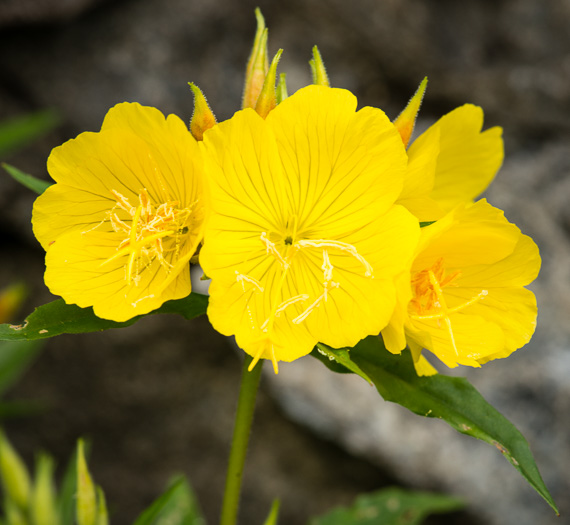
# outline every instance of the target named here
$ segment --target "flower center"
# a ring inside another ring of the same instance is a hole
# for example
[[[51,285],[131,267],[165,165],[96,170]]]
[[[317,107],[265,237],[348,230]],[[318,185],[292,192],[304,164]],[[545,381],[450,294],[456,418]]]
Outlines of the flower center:
[[[102,263],[104,265],[121,257],[128,256],[125,266],[125,278],[128,284],[138,285],[141,272],[156,260],[169,272],[173,265],[167,259],[176,260],[178,256],[184,236],[188,234],[193,205],[181,209],[178,201],[167,201],[156,206],[151,202],[147,190],[143,188],[139,194],[139,205],[135,208],[126,197],[115,190],[110,190],[117,203],[108,214],[108,219],[115,232],[124,234],[124,239],[119,243],[116,253]],[[123,220],[119,215],[118,210],[122,210],[128,214],[128,218]]]
[[[443,289],[447,286],[457,286],[456,279],[462,274],[459,270],[446,275],[443,263],[443,258],[439,258],[433,265],[414,274],[411,281],[413,297],[409,305],[409,315],[411,319],[420,320],[437,320],[438,324],[444,322],[453,348],[456,354],[459,355],[451,322],[450,315],[462,310],[487,296],[489,291],[483,290],[465,302],[453,307],[448,307],[444,295]]]
[[[266,341],[260,348],[250,366],[250,371],[262,356],[268,353],[276,371],[277,367],[275,355],[270,336],[275,320],[289,307],[298,303],[306,303],[311,300],[301,313],[291,321],[295,324],[300,324],[317,308],[328,299],[328,294],[333,290],[340,287],[340,283],[334,280],[334,268],[330,258],[330,254],[349,254],[362,265],[364,277],[374,278],[372,267],[353,245],[341,241],[324,239],[304,239],[297,230],[297,216],[292,216],[287,222],[285,231],[281,233],[269,232],[261,232],[260,239],[265,248],[266,253],[277,261],[281,269],[281,275],[275,287],[266,291],[259,281],[251,276],[243,274],[236,270],[236,280],[242,284],[243,293],[271,293],[269,317],[258,328],[264,333],[259,342]],[[318,250],[322,256],[323,290],[319,296],[313,297],[306,293],[301,293],[283,300],[281,295],[287,275],[297,253],[303,250]],[[248,303],[247,308],[252,328],[256,329]]]

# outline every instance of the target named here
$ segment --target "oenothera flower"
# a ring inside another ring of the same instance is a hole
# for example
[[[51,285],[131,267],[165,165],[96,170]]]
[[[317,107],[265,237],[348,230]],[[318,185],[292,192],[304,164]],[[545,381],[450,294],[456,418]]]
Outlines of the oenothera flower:
[[[84,133],[53,150],[48,160],[48,171],[56,183],[37,199],[33,211],[34,233],[47,252],[45,281],[52,292],[81,307],[93,306],[95,315],[120,322],[158,308],[165,300],[181,298],[190,294],[189,261],[201,239],[204,210],[202,162],[197,143],[181,120],[172,114],[166,119],[157,109],[124,102],[109,110],[99,133]]]
[[[421,371],[426,372],[425,362],[418,360],[422,348],[428,349],[447,365],[451,367],[461,364],[477,367],[490,360],[505,357],[528,342],[535,329],[537,312],[535,295],[524,287],[534,280],[540,268],[540,259],[537,246],[530,237],[523,235],[517,227],[506,220],[502,212],[482,200],[474,204],[460,206],[435,223],[422,229],[414,261],[406,283],[402,279],[398,306],[390,325],[383,333],[387,348],[398,354],[408,342]]]
[[[404,147],[397,131],[381,110],[367,107],[355,112],[357,100],[349,91],[320,86],[310,86],[300,90],[272,110],[265,120],[249,108],[204,133],[205,164],[211,186],[212,211],[206,230],[200,260],[206,274],[212,278],[208,314],[214,327],[225,335],[235,334],[238,345],[255,358],[252,367],[261,358],[272,360],[276,371],[278,361],[291,361],[309,353],[318,341],[335,347],[352,346],[365,336],[379,333],[389,320],[395,303],[394,276],[408,267],[418,236],[418,222],[402,207],[393,205],[401,189],[406,160]]]
[[[415,140],[407,150],[409,162],[405,177],[403,190],[398,203],[404,205],[422,221],[431,221],[439,218],[458,204],[471,202],[483,192],[491,182],[502,164],[504,154],[501,127],[495,127],[482,131],[483,123],[483,112],[481,108],[470,104],[466,104],[446,114]]]

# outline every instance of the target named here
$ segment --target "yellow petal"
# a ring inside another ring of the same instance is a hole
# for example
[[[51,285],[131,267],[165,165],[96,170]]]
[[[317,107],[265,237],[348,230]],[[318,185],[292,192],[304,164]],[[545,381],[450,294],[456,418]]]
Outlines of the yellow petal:
[[[435,173],[439,151],[439,129],[435,128],[434,132],[422,134],[408,149],[408,165],[405,173],[403,189],[397,202],[409,210],[421,221],[431,221],[439,219],[444,213],[436,201],[430,195],[434,187]]]
[[[440,132],[440,151],[437,164],[434,187],[431,197],[438,201],[442,207],[447,210],[462,202],[467,202],[474,199],[482,193],[489,185],[502,164],[504,154],[501,128],[494,127],[482,132],[483,120],[483,114],[482,109],[469,103],[454,110],[443,117],[423,134]]]
[[[128,285],[126,281],[126,272],[125,268],[127,256],[115,259],[105,265],[101,264],[114,255],[123,237],[118,233],[93,231],[86,234],[79,232],[70,232],[59,237],[47,251],[45,281],[51,292],[64,298],[66,302],[76,304],[81,307],[93,306],[95,314],[100,317],[117,321],[125,321],[137,315],[147,313],[161,306],[163,302],[187,296],[191,290],[188,264],[181,268],[172,283],[164,289],[164,282],[170,278],[170,270],[166,265],[162,265],[155,259],[139,273],[140,279]],[[192,246],[183,246],[184,254],[194,251]],[[166,255],[168,263],[173,264],[172,253]]]
[[[114,129],[132,133],[136,137],[145,142],[156,169],[151,164],[150,183],[165,190],[167,194],[176,196],[185,205],[193,202],[202,197],[203,191],[201,154],[197,142],[190,133],[186,124],[178,117],[172,114],[165,118],[163,114],[155,108],[145,106],[135,103],[121,103],[110,109],[105,118],[101,130],[102,132]],[[148,154],[140,150],[141,162],[147,162]],[[121,151],[121,158],[125,159],[125,153]],[[143,183],[148,185],[149,181],[142,179]],[[146,186],[150,193],[151,188]],[[142,176],[136,171],[138,177]]]
[[[51,186],[35,201],[33,211],[33,227],[35,235],[46,251],[50,244],[63,234],[76,230],[86,232],[100,226],[108,217],[109,212],[116,204],[110,193],[108,197],[101,196],[86,189],[79,189],[59,183]]]
[[[376,213],[381,214],[392,205],[402,188],[406,159],[405,150],[397,130],[381,110],[367,107],[355,113],[357,100],[349,91],[312,85],[304,88],[281,103],[267,118],[267,122],[273,129],[278,143],[280,159],[290,182],[301,228],[330,228],[335,222],[341,228],[351,229],[351,218],[355,225],[361,220],[353,214],[367,214],[371,203],[375,203]]]

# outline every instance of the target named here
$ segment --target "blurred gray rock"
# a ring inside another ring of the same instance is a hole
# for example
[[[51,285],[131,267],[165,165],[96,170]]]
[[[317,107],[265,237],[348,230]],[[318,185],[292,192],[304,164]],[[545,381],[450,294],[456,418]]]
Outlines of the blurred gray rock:
[[[354,90],[362,104],[378,105],[394,118],[426,74],[431,79],[421,115],[426,122],[467,101],[484,106],[487,126],[504,125],[507,148],[507,162],[486,196],[540,245],[544,268],[534,287],[540,306],[539,328],[532,342],[507,360],[489,363],[480,370],[462,370],[478,389],[527,435],[542,473],[564,513],[568,517],[569,468],[570,282],[570,155],[568,144],[570,133],[570,0],[426,1],[418,0],[291,0],[287,2],[210,0],[71,1],[0,1],[0,120],[45,107],[57,107],[65,125],[9,161],[26,171],[45,177],[45,161],[51,148],[85,130],[98,130],[108,107],[129,99],[190,119],[193,101],[186,82],[197,82],[220,119],[228,118],[240,105],[244,68],[255,26],[253,7],[260,5],[270,29],[270,52],[285,48],[280,70],[287,71],[290,93],[310,81],[307,63],[314,43],[320,47],[333,84]],[[37,392],[52,404],[57,416],[43,418],[39,429],[29,422],[11,428],[33,450],[44,442],[57,447],[58,434],[65,437],[58,451],[66,451],[81,432],[93,432],[96,465],[119,506],[124,497],[131,512],[152,497],[177,465],[193,470],[211,518],[218,502],[207,495],[219,488],[220,455],[224,457],[231,410],[226,402],[235,392],[235,369],[215,353],[188,362],[175,335],[202,342],[201,353],[209,343],[207,322],[184,330],[176,323],[153,321],[147,327],[125,332],[50,341],[46,354],[14,395],[34,397]],[[309,358],[281,367],[279,376],[270,380],[273,393],[291,417],[392,474],[387,478],[419,488],[445,490],[465,497],[484,524],[515,523],[523,525],[561,523],[496,449],[451,431],[442,422],[423,419],[381,401],[373,389],[356,378],[331,374]],[[309,514],[353,497],[336,486],[329,499],[315,488],[339,476],[359,490],[348,463],[339,471],[330,459],[341,452],[319,455],[327,447],[287,436],[274,406],[268,400],[262,419],[277,413],[256,446],[260,447],[253,472],[271,477],[245,488],[244,523],[260,522],[272,496],[270,491],[291,489],[283,504],[300,503],[286,515],[286,523],[303,523]],[[29,308],[50,298],[41,283],[42,253],[30,234],[29,218],[32,196],[5,177],[0,177],[0,209],[3,256],[0,260],[0,287],[24,274],[34,293]],[[187,393],[206,404],[182,416],[187,400],[180,393],[185,383],[200,385]],[[205,466],[200,467],[192,448],[212,444]],[[280,459],[274,456],[284,443],[298,445]],[[383,482],[367,473],[367,488]],[[314,492],[316,504],[302,497],[303,492]],[[294,481],[296,471],[314,485]],[[146,475],[155,470],[159,473],[146,483]],[[133,429],[120,433],[122,421]],[[152,326],[158,331],[156,340],[149,336]],[[130,367],[140,380],[128,379]],[[149,340],[154,350],[141,350]],[[76,344],[86,351],[76,356]]]

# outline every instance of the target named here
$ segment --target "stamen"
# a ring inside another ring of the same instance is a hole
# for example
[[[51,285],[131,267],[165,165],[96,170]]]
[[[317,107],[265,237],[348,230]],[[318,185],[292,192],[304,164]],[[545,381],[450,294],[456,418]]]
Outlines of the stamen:
[[[315,309],[320,306],[320,304],[324,299],[326,303],[329,283],[331,288],[337,288],[340,286],[339,283],[333,281],[327,282],[325,280],[324,287],[325,285],[324,291],[304,312],[291,321],[295,324],[299,324],[308,317],[309,314]]]
[[[289,269],[289,263],[285,260],[277,249],[275,243],[271,242],[267,237],[267,232],[262,232],[260,236],[261,241],[262,241],[266,248],[266,253],[273,255],[280,263],[284,269]]]
[[[363,256],[361,256],[353,245],[341,241],[329,240],[301,240],[294,243],[301,248],[307,247],[322,248],[326,247],[331,248],[338,249],[351,255],[361,263],[365,268],[365,276],[373,278],[373,268]]]
[[[248,370],[250,373],[257,364],[265,351],[265,348],[263,344],[260,349],[255,355],[253,359],[248,368]]]
[[[323,250],[323,265],[321,266],[321,270],[322,268],[324,273],[324,278],[326,282],[331,281],[333,276],[332,272],[333,268],[328,255],[327,249]]]
[[[116,205],[122,209],[127,212],[132,216],[133,216],[135,212],[135,208],[132,206],[127,198],[117,191],[111,188],[110,192],[114,196],[117,203]]]
[[[278,307],[276,308],[274,313],[264,321],[260,328],[262,331],[267,332],[267,327],[270,321],[274,317],[279,317],[281,312],[285,310],[289,306],[297,302],[307,300],[310,296],[306,294],[300,294],[280,303]]]
[[[101,263],[100,266],[106,265],[116,259],[133,251],[139,252],[141,248],[148,244],[153,240],[171,235],[176,232],[170,231],[165,231],[163,232],[157,233],[143,238],[131,246],[130,244],[117,252],[112,256]]]
[[[431,320],[444,321],[451,345],[457,356],[459,356],[450,316],[452,314],[458,312],[482,299],[488,295],[488,290],[483,290],[466,302],[454,307],[448,307],[443,294],[443,286],[453,286],[452,282],[460,275],[459,270],[444,276],[443,258],[439,258],[432,266],[431,268],[423,270],[415,274],[412,280],[412,286],[414,290],[414,297],[409,306],[416,310],[419,315],[410,314],[410,318],[416,320]],[[438,310],[433,313],[427,313],[434,308]]]
[[[264,289],[259,282],[254,278],[244,274],[239,273],[236,269],[235,273],[236,275],[236,281],[242,283],[242,288],[245,293],[245,288],[244,281],[249,283],[253,285],[259,292],[264,292]]]
[[[302,301],[309,299],[309,295],[305,294],[301,294],[296,296],[295,296],[281,303],[276,310],[275,315],[277,317],[279,317],[280,313],[286,309],[289,306],[297,302]]]

